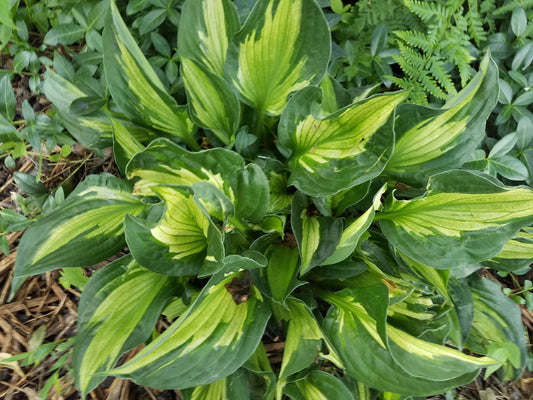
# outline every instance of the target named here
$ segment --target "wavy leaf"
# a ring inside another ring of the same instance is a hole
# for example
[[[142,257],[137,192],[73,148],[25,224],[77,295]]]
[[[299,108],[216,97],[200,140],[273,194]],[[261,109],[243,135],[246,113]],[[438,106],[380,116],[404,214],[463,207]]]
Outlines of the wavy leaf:
[[[488,177],[464,171],[451,171],[430,177],[428,195],[410,200],[397,200],[391,196],[382,213],[376,216],[384,234],[391,243],[409,257],[419,262],[436,268],[447,269],[461,268],[496,256],[507,242],[523,227],[533,223],[533,191],[524,187],[509,189],[497,184]]]
[[[396,106],[406,97],[405,93],[376,96],[353,104],[318,120],[313,114],[322,93],[318,88],[306,88],[293,96],[282,114],[279,131],[280,144],[292,153],[289,163],[291,174],[289,182],[307,194],[314,196],[323,196],[330,195],[373,179],[383,171],[394,146],[393,113]]]
[[[103,35],[104,51],[104,65],[107,82],[111,95],[122,111],[135,121],[147,127],[158,130],[182,139],[193,148],[198,149],[199,147],[193,136],[194,126],[189,117],[185,106],[178,106],[174,98],[170,96],[131,35],[122,19],[114,1],[110,1],[110,11],[106,19]]]
[[[145,341],[150,335],[166,302],[174,290],[169,277],[151,272],[141,267],[128,255],[108,265],[91,279],[83,291],[78,310],[78,331],[74,345],[73,362],[77,387],[84,396],[101,382],[106,376],[97,374],[114,366],[120,355]],[[122,301],[127,297],[129,301]],[[134,292],[135,296],[130,295]]]
[[[259,344],[270,313],[259,292],[248,279],[245,272],[219,276],[212,279],[186,314],[174,323],[160,336],[143,349],[132,359],[123,365],[107,372],[112,375],[133,380],[136,384],[166,389],[181,389],[213,383],[233,373],[250,358]],[[248,292],[241,297],[240,303],[233,297],[240,289]]]

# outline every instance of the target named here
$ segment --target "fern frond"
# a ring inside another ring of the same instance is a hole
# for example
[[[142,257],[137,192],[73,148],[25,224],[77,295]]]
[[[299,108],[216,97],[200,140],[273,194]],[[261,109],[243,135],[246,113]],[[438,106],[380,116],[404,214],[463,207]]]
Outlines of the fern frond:
[[[424,51],[424,52],[428,52],[432,51],[434,44],[427,35],[421,32],[417,31],[395,31],[394,34],[401,39],[406,43],[412,47],[418,48]]]
[[[470,36],[475,42],[478,47],[487,40],[487,33],[483,27],[483,22],[478,9],[478,4],[477,0],[468,0],[468,5],[469,9],[465,16],[468,26],[468,31]]]
[[[405,5],[409,8],[409,10],[415,14],[424,21],[427,22],[431,21],[434,17],[442,15],[445,13],[445,8],[437,3],[415,0],[404,0]]]
[[[456,89],[450,77],[449,73],[443,66],[441,60],[432,60],[429,64],[429,70],[434,79],[450,94],[456,94]]]
[[[525,9],[532,7],[533,7],[533,0],[512,0],[507,3],[496,10],[494,11],[494,15],[497,16],[510,12],[511,12],[517,7],[521,7]]]
[[[437,98],[444,100],[448,98],[447,94],[438,86],[434,78],[424,71],[419,74],[418,80],[423,86],[427,92]]]

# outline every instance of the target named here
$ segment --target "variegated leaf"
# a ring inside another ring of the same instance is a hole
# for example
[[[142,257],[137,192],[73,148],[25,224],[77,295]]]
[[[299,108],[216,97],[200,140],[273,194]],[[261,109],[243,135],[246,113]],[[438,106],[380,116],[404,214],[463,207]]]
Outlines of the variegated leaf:
[[[195,61],[220,77],[224,77],[224,66],[229,43],[232,37],[240,28],[239,19],[234,4],[227,0],[187,0],[183,6],[180,22],[178,38],[178,47],[181,55],[185,58]]]
[[[533,262],[533,233],[523,230],[505,244],[500,252],[493,258],[483,263],[485,267],[494,269],[499,271],[516,272],[527,269]]]
[[[480,64],[480,70],[466,87],[440,109],[430,108],[418,105],[404,105],[398,108],[395,129],[397,139],[394,151],[386,167],[386,173],[404,182],[411,184],[424,184],[430,175],[447,170],[460,167],[480,144],[485,134],[484,126],[487,119],[495,107],[498,97],[498,69],[487,53]]]
[[[352,222],[345,228],[334,251],[326,260],[321,263],[323,265],[329,265],[338,263],[349,257],[354,251],[360,239],[370,226],[375,215],[375,211],[381,206],[381,197],[386,189],[385,184],[374,196],[374,200],[372,206],[367,211]]]
[[[221,77],[216,75],[205,67],[188,58],[182,57],[181,60],[183,82],[187,91],[188,102],[192,117],[199,126],[212,130],[219,139],[226,145],[235,140],[235,133],[239,127],[240,119],[241,105],[236,95],[229,84]]]
[[[317,321],[311,312],[303,302],[295,298],[287,298],[287,305],[290,310],[289,319],[290,317],[287,333],[281,368],[279,375],[279,379],[283,379],[308,367],[313,363],[321,349],[321,344],[324,336]]]
[[[188,312],[171,325],[168,330],[148,345],[132,359],[123,365],[108,372],[112,375],[130,379],[139,384],[158,388],[181,389],[210,384],[226,377],[234,372],[249,359],[260,342],[266,324],[270,316],[270,311],[259,292],[252,284],[246,271],[213,277]]]
[[[223,266],[224,251],[221,234],[203,207],[198,204],[198,199],[194,199],[194,190],[183,187],[162,186],[153,188],[154,192],[163,200],[166,207],[163,216],[156,225],[138,218],[128,217],[125,221],[126,240],[132,254],[141,265],[150,270],[159,273],[169,275],[206,275],[214,273]]]
[[[310,199],[301,192],[298,192],[294,195],[292,207],[291,224],[299,249],[301,258],[300,275],[304,274],[324,261],[334,252],[338,244],[342,234],[342,222],[340,219],[326,216],[314,215]]]
[[[121,173],[125,176],[125,168],[130,159],[137,153],[143,150],[144,148],[135,138],[129,130],[117,120],[112,119],[113,135],[113,155],[116,163]]]
[[[328,26],[320,8],[314,1],[304,0],[258,0],[244,26],[234,37],[229,46],[225,69],[226,74],[245,102],[257,109],[259,114],[267,113],[273,115],[279,115],[285,106],[289,94],[306,86],[319,83],[324,75],[329,60],[330,48],[330,35]]]
[[[506,188],[493,182],[492,178],[464,171],[451,171],[430,177],[427,195],[410,200],[397,200],[391,196],[382,213],[376,216],[385,235],[392,244],[409,257],[421,263],[434,267],[444,269],[460,268],[495,257],[507,242],[523,227],[533,223],[533,191],[524,187]]]
[[[131,184],[108,174],[90,176],[76,188],[61,206],[38,220],[27,229],[22,238],[18,250],[18,256],[15,266],[15,276],[26,276],[48,271],[56,268],[89,266],[105,260],[122,249],[125,245],[123,223],[126,214],[139,215],[147,206],[131,195]]]
[[[109,89],[114,100],[124,113],[134,120],[148,127],[182,139],[193,148],[200,149],[193,136],[195,126],[190,119],[185,106],[178,106],[174,98],[170,96],[131,35],[122,19],[114,1],[111,1],[103,35],[104,49],[104,68]]]
[[[318,370],[313,370],[303,378],[297,379],[293,382],[289,383],[284,389],[284,393],[294,400],[328,400],[332,399],[339,400],[354,400],[355,398],[353,394],[341,380],[326,372]]]
[[[83,291],[78,310],[78,331],[74,345],[73,360],[76,384],[83,397],[106,377],[100,373],[113,367],[120,355],[143,342],[149,337],[166,302],[173,293],[175,285],[169,277],[151,272],[141,267],[128,255],[108,265],[91,279]]]
[[[349,375],[367,385],[378,390],[414,396],[425,396],[441,393],[460,385],[468,383],[475,378],[483,367],[499,363],[488,357],[478,358],[466,355],[454,349],[422,340],[407,333],[387,323],[387,312],[389,304],[389,291],[383,283],[355,289],[346,289],[335,294],[321,294],[323,298],[334,305],[324,321],[324,331],[336,350]]]
[[[376,96],[351,105],[320,119],[313,115],[314,110],[321,99],[320,89],[310,87],[299,92],[292,97],[281,118],[279,130],[280,143],[286,150],[292,153],[289,162],[291,174],[289,182],[308,195],[317,196],[331,195],[345,189],[371,180],[383,171],[394,146],[393,113],[396,106],[406,97],[406,93],[399,93]]]

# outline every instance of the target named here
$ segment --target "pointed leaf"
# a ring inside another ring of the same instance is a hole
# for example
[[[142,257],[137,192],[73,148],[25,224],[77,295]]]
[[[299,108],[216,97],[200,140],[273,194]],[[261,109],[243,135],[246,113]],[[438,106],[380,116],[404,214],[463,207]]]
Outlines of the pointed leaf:
[[[242,218],[249,221],[256,222],[262,220],[267,213],[270,201],[269,184],[266,176],[262,168],[255,164],[249,164],[237,174],[236,201],[236,205],[237,215]]]
[[[126,214],[139,215],[146,206],[131,194],[131,186],[127,182],[107,174],[90,176],[56,209],[31,225],[24,234],[19,246],[15,269],[15,276],[27,276],[59,268],[89,266],[105,260],[123,248],[125,244],[124,238],[123,221]]]
[[[179,137],[193,148],[199,148],[193,136],[194,127],[184,106],[178,106],[175,100],[168,93],[150,64],[146,59],[127,28],[119,13],[114,1],[111,1],[111,9],[107,16],[103,35],[104,47],[104,65],[106,77],[110,92],[118,106],[132,119],[150,128],[159,130],[168,134]]]
[[[245,272],[215,277],[205,288],[188,312],[169,327],[168,330],[147,346],[136,356],[125,364],[108,372],[112,375],[130,379],[140,385],[148,385],[159,388],[180,389],[208,384],[220,380],[236,371],[253,354],[261,339],[266,324],[271,314],[258,291],[251,283]],[[236,301],[235,293],[240,290],[248,292]]]
[[[200,126],[212,130],[221,141],[227,145],[235,138],[235,134],[239,126],[241,106],[239,100],[229,84],[221,77],[216,75],[203,66],[182,56],[181,61],[183,82],[187,91],[188,102],[191,111],[191,115],[196,123]]]
[[[389,291],[383,283],[352,290],[347,289],[337,293],[321,296],[336,306],[330,310],[324,322],[324,331],[346,367],[346,372],[355,379],[375,389],[414,396],[425,396],[441,393],[462,384],[465,384],[476,378],[482,367],[498,363],[488,357],[478,358],[466,355],[454,349],[428,342],[410,335],[388,324],[386,320],[389,300]]]
[[[533,222],[533,191],[523,187],[508,189],[493,182],[491,178],[464,171],[451,171],[430,177],[428,195],[410,200],[396,200],[392,195],[382,214],[377,215],[383,232],[392,244],[409,257],[419,262],[436,268],[447,269],[459,268],[492,258],[500,252],[505,243],[515,235],[521,227],[529,225]]]
[[[484,266],[500,271],[505,271],[509,272],[518,271],[529,267],[533,262],[533,233],[521,232],[514,237],[503,246],[502,251],[493,258],[483,263]]]
[[[285,299],[298,284],[296,280],[299,262],[299,254],[297,249],[283,245],[272,244],[267,250],[265,254],[268,259],[268,265],[266,269],[267,278],[269,285],[271,295],[274,300],[280,303],[284,303]]]
[[[178,41],[178,47],[182,56],[188,59],[196,61],[196,63],[205,67],[213,73],[222,78],[228,46],[232,36],[240,29],[239,19],[234,5],[229,0],[187,0],[183,6],[180,22]]]
[[[10,77],[6,73],[0,81],[0,115],[9,121],[13,121],[15,114],[15,109],[16,105],[14,92],[12,87]]]
[[[496,105],[498,95],[498,69],[488,55],[481,62],[479,71],[468,85],[441,109],[435,109],[417,105],[405,105],[398,108],[395,129],[397,137],[396,145],[393,153],[386,168],[387,173],[405,183],[423,185],[430,175],[450,169],[459,167],[468,160],[474,150],[480,145],[485,133],[484,127],[487,119]]]
[[[317,119],[312,113],[320,96],[320,91],[315,88],[306,88],[292,97],[281,118],[279,135],[282,146],[292,153],[289,163],[291,174],[289,182],[307,194],[314,196],[332,195],[342,190],[368,181],[382,172],[393,149],[394,137],[392,114],[397,104],[405,98],[405,93],[376,96],[348,106],[322,119]]]
[[[117,165],[121,173],[125,176],[126,165],[134,155],[143,150],[144,148],[129,131],[127,128],[122,125],[119,121],[112,119],[113,133],[113,154]]]
[[[258,0],[244,26],[234,37],[229,47],[225,71],[229,79],[238,91],[245,102],[254,107],[260,112],[279,116],[285,105],[289,94],[311,84],[318,84],[324,75],[329,60],[330,48],[329,28],[320,8],[314,1],[296,0]]]
[[[82,394],[85,395],[104,379],[106,375],[96,375],[112,367],[121,354],[140,344],[149,337],[167,300],[172,294],[171,278],[151,272],[141,267],[128,255],[108,265],[94,276],[85,287],[80,301],[78,313],[78,330],[74,347],[73,360],[76,384]]]

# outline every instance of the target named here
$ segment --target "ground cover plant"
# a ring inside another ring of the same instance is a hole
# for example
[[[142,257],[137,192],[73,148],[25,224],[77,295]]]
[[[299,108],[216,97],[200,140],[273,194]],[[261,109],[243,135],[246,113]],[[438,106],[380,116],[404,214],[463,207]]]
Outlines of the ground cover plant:
[[[71,367],[78,390],[84,397],[108,376],[122,377],[152,388],[179,389],[185,399],[373,398],[398,399],[436,395],[473,381],[481,372],[505,380],[518,378],[528,363],[527,341],[519,310],[498,284],[476,273],[485,266],[508,274],[529,268],[532,256],[533,193],[528,186],[506,186],[495,173],[473,170],[472,156],[486,140],[485,126],[498,101],[498,67],[487,50],[468,82],[438,107],[407,103],[412,93],[402,90],[355,98],[327,73],[332,47],[328,19],[316,1],[262,0],[255,2],[216,0],[188,0],[182,5],[175,51],[155,28],[164,23],[178,24],[162,2],[137,20],[148,46],[135,40],[114,1],[104,13],[101,39],[93,38],[104,54],[91,68],[75,72],[61,54],[55,54],[53,69],[46,70],[42,90],[54,104],[56,117],[75,139],[98,152],[111,144],[121,178],[110,174],[90,175],[63,199],[61,194],[26,230],[19,244],[12,288],[12,297],[28,276],[56,269],[74,270],[101,262],[125,250],[129,253],[96,272],[83,287]],[[285,342],[282,364],[273,368],[266,355],[264,341],[276,336]],[[160,335],[153,330],[162,313],[173,324]],[[125,363],[118,363],[122,354],[145,342],[147,346]],[[144,56],[150,44],[163,56]],[[16,227],[30,223],[20,218]]]

